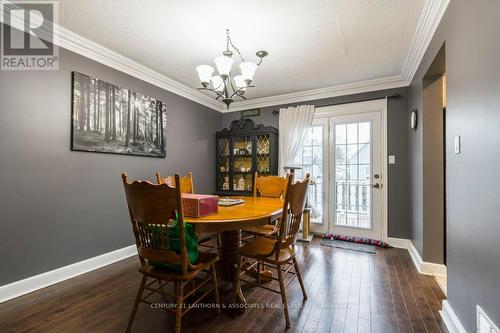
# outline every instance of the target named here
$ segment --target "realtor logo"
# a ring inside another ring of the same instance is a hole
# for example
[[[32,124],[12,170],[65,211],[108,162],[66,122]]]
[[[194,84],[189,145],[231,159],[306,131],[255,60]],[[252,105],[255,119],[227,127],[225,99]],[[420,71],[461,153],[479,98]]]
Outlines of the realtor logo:
[[[59,56],[58,48],[54,43],[54,24],[57,24],[58,12],[58,3],[55,1],[39,1],[33,0],[19,1],[8,1],[0,0],[0,10],[2,25],[1,37],[0,70],[57,70]]]

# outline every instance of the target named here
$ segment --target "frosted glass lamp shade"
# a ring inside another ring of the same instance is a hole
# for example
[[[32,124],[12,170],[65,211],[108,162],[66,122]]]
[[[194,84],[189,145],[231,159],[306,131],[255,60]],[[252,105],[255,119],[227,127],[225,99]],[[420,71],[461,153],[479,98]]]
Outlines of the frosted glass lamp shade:
[[[200,65],[196,67],[200,81],[204,87],[209,85],[214,69],[212,66],[206,65]]]
[[[220,56],[216,58],[215,58],[214,62],[215,62],[219,75],[224,76],[228,76],[231,70],[232,65],[233,63],[233,59],[229,57],[225,56]]]
[[[214,90],[215,90],[220,93],[224,91],[224,84],[223,79],[219,76],[213,76],[211,79]]]
[[[252,62],[242,62],[239,66],[241,71],[241,75],[247,80],[250,80],[250,82],[252,81],[255,74],[255,72],[257,68],[257,64],[256,64]]]
[[[245,91],[248,85],[246,81],[244,76],[242,75],[238,75],[233,78],[234,80],[234,82],[237,88],[244,88],[241,90]]]

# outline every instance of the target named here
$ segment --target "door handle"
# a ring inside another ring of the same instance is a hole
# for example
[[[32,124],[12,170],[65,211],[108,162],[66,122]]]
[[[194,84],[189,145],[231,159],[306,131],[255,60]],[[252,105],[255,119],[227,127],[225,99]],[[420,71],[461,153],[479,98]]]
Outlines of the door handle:
[[[382,185],[378,183],[374,183],[372,186],[374,187],[372,188],[378,189],[382,188]]]

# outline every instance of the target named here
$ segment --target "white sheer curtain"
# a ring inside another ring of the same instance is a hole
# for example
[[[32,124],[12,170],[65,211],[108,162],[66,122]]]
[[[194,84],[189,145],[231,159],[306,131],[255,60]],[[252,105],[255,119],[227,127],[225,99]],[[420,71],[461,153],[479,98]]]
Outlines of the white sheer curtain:
[[[298,154],[307,135],[309,127],[312,125],[315,109],[314,105],[303,105],[295,107],[281,108],[279,114],[279,174],[284,174],[284,170],[283,167],[294,165]]]

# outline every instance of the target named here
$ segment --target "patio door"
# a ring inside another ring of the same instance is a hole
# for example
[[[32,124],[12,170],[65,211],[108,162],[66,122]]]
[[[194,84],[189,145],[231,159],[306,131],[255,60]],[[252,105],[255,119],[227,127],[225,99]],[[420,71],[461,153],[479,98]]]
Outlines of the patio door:
[[[383,203],[383,184],[381,112],[364,112],[355,114],[336,116],[330,118],[330,190],[331,195],[330,204],[330,232],[344,235],[373,238],[379,240],[383,238],[382,227]]]
[[[297,179],[304,177],[307,172],[311,174],[312,182],[309,191],[308,201],[314,208],[314,215],[312,219],[311,230],[316,233],[336,233],[344,235],[384,239],[386,233],[384,229],[385,204],[385,167],[383,162],[385,158],[384,142],[386,100],[372,101],[317,108],[315,118],[297,162],[303,169],[296,172]]]

